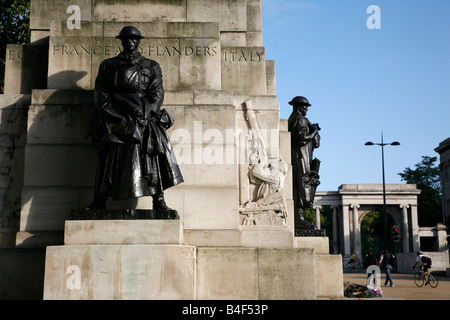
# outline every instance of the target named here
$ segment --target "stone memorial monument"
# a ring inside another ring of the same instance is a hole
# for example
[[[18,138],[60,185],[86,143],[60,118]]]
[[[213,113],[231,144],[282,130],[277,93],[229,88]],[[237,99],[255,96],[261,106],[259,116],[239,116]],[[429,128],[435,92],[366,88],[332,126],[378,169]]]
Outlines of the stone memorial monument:
[[[10,232],[16,248],[46,248],[44,299],[311,299],[343,296],[342,256],[329,254],[328,239],[321,233],[313,237],[295,236],[291,143],[287,120],[281,119],[276,94],[274,61],[266,60],[262,42],[261,0],[178,0],[174,1],[138,0],[124,2],[117,0],[31,0],[31,44],[27,46],[8,46],[5,93],[0,99],[3,110],[22,110],[23,122],[16,121],[22,138],[20,148],[16,148],[18,177],[23,179],[8,196],[11,202],[20,203],[17,229]],[[29,52],[31,47],[37,54],[18,60],[16,52]],[[97,146],[110,149],[100,152],[85,136],[90,131]],[[33,80],[21,76],[27,68],[34,74]],[[158,207],[170,212],[166,215],[153,215]],[[117,35],[134,34],[129,43]],[[99,111],[96,125],[91,126],[92,114]]]

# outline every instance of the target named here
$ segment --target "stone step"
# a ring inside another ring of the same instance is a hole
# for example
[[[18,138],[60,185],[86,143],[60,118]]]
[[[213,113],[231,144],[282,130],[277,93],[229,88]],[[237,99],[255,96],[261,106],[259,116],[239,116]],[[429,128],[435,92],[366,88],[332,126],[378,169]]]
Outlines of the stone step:
[[[98,245],[111,244],[182,244],[183,240],[183,230],[181,220],[69,220],[65,222],[64,245],[89,245],[94,244]]]

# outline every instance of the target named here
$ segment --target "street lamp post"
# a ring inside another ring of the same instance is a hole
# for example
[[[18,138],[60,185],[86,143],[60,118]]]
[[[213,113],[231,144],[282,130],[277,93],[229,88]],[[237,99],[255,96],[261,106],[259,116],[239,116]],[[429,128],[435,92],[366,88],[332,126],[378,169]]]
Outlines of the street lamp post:
[[[384,158],[384,146],[390,145],[395,146],[401,145],[400,144],[400,143],[396,141],[395,141],[391,143],[384,143],[383,136],[383,132],[381,135],[381,143],[366,142],[365,145],[368,146],[376,145],[381,146],[382,154],[382,170],[383,192],[383,204],[384,226],[384,240],[386,248],[388,245],[388,234],[387,221],[386,200],[386,194],[385,179]]]

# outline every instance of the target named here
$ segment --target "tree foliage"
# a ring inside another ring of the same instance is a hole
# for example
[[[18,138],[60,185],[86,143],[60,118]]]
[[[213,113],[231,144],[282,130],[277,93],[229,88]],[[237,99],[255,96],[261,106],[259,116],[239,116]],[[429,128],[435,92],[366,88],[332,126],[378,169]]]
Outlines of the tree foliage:
[[[374,211],[367,214],[361,222],[360,230],[361,232],[361,238],[368,242],[372,242],[378,239],[383,239],[384,228],[383,225],[383,212]]]
[[[329,239],[329,243],[330,253],[331,253],[333,248],[332,227],[332,211],[333,211],[330,206],[323,206],[320,210],[321,230],[325,230],[326,234],[326,235]],[[308,208],[305,212],[305,220],[310,223],[315,225],[316,224],[315,219],[315,209],[311,208]]]
[[[435,163],[438,157],[422,156],[422,162],[415,164],[415,169],[407,168],[401,173],[399,173],[403,181],[412,184],[417,184],[417,188],[421,190],[421,193],[418,197],[418,220],[420,226],[434,226],[438,223],[442,222],[442,193],[441,186],[440,169]]]
[[[0,0],[0,10],[1,14],[0,19],[0,89],[1,89],[0,93],[3,93],[5,68],[6,50],[7,44],[26,44],[30,42],[30,30],[29,26],[30,12],[30,0]]]

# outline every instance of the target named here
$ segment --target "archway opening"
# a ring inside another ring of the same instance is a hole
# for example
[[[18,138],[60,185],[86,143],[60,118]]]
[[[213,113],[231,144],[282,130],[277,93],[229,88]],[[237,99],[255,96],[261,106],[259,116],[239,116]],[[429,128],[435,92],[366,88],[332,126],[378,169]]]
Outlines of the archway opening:
[[[370,249],[377,257],[385,247],[384,238],[384,217],[382,211],[372,211],[364,216],[361,222],[360,230],[361,232],[361,248],[364,256]],[[387,220],[387,225],[388,229],[387,232],[389,232],[390,228],[394,223],[393,218],[388,213]],[[394,248],[388,247],[390,252],[394,252]],[[390,234],[387,235],[390,237]]]

